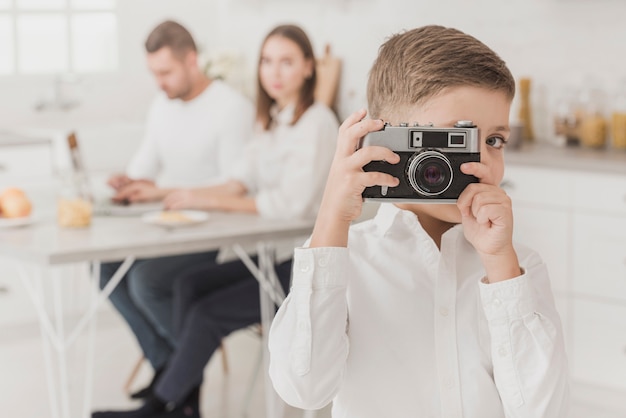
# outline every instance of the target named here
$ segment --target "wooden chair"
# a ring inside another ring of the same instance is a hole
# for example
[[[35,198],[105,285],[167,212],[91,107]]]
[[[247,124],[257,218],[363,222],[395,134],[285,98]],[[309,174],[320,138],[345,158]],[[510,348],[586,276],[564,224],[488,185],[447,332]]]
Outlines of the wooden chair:
[[[316,101],[323,103],[337,113],[336,104],[339,84],[340,80],[342,64],[340,59],[332,55],[330,45],[326,44],[324,55],[316,60],[316,66],[317,82],[314,94]]]
[[[131,371],[125,383],[123,388],[126,393],[131,394],[131,388],[144,362],[145,358],[143,355],[139,357]],[[224,374],[228,374],[229,370],[227,355],[225,348],[222,341],[220,344],[220,349],[222,353],[222,366]]]

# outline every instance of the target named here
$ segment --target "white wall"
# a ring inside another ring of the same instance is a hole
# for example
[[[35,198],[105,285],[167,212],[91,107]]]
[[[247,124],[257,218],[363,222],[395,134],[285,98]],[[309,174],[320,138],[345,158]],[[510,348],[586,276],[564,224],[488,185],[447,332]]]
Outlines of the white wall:
[[[267,31],[277,23],[293,22],[301,25],[310,34],[317,52],[322,53],[325,43],[331,43],[334,53],[343,59],[344,65],[339,100],[339,109],[341,118],[365,104],[365,88],[367,73],[380,44],[389,35],[400,30],[433,23],[453,26],[472,34],[493,48],[505,59],[516,77],[530,76],[534,81],[533,97],[537,132],[545,137],[549,137],[549,112],[554,96],[568,80],[576,80],[586,73],[596,75],[609,90],[626,76],[626,60],[624,53],[626,3],[618,0],[340,0],[159,0],[118,0],[121,72],[112,75],[84,76],[82,82],[83,106],[69,112],[34,112],[33,105],[49,87],[53,77],[0,77],[0,126],[27,125],[47,126],[56,125],[73,126],[115,123],[141,122],[154,91],[152,80],[145,67],[143,49],[144,38],[152,27],[164,18],[175,18],[189,27],[199,43],[211,50],[234,50],[242,54],[251,87],[260,42]]]

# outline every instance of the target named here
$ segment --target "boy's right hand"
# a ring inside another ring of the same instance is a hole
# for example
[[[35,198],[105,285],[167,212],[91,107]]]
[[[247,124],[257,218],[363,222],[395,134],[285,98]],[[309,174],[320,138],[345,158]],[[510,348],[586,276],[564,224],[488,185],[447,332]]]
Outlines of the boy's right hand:
[[[340,127],[337,142],[335,155],[329,173],[324,195],[311,240],[310,247],[334,246],[347,247],[348,230],[351,222],[361,214],[363,200],[362,193],[366,187],[377,186],[397,187],[399,183],[398,179],[388,174],[379,172],[364,172],[362,167],[370,162],[384,160],[392,164],[398,163],[401,159],[398,155],[386,147],[370,146],[357,149],[360,139],[370,132],[379,131],[385,124],[380,120],[363,119],[366,114],[366,110],[360,110],[348,117]]]

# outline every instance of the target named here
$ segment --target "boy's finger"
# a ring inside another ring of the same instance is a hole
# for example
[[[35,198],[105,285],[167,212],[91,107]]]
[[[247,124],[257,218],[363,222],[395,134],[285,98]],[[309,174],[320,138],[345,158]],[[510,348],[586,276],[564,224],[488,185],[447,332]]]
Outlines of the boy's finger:
[[[340,125],[339,132],[341,133],[343,132],[349,127],[360,121],[364,118],[367,113],[366,109],[361,109],[355,112],[354,112],[344,120],[344,122]]]
[[[385,161],[392,164],[397,164],[400,160],[400,156],[391,150],[385,147],[377,146],[368,146],[360,149],[350,157],[355,167],[353,168],[360,168],[373,161]]]
[[[396,187],[399,183],[399,179],[388,174],[380,172],[365,172],[361,173],[359,177],[360,183],[363,187],[382,186]]]
[[[499,220],[506,219],[506,212],[502,205],[496,204],[491,204],[482,206],[478,209],[474,215],[477,223],[485,225],[486,224],[500,224]]]
[[[486,165],[479,162],[470,162],[468,163],[463,163],[460,168],[463,173],[469,175],[473,175],[479,179],[480,183],[493,184],[491,177],[493,176],[490,170]]]
[[[380,120],[365,119],[350,126],[339,136],[340,140],[339,148],[342,155],[347,156],[352,155],[355,151],[359,143],[360,139],[370,132],[379,131],[385,124]]]
[[[484,184],[476,183],[471,183],[462,191],[457,200],[457,206],[461,212],[462,216],[468,216],[472,213],[471,210],[471,206],[475,195],[481,191],[483,191],[489,186]]]
[[[493,204],[499,205],[510,208],[511,205],[509,197],[499,189],[495,189],[492,185],[477,183],[472,183],[461,193],[457,201],[457,206],[461,212],[462,215],[467,216],[471,214],[475,216],[480,207]]]

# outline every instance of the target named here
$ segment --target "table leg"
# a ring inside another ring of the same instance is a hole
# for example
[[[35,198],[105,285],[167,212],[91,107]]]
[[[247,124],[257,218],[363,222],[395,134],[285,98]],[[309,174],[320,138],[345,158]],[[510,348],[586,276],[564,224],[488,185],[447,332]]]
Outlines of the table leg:
[[[266,414],[266,418],[283,418],[286,412],[286,405],[274,390],[271,380],[268,373],[269,365],[268,337],[271,324],[275,315],[276,306],[280,306],[285,299],[285,295],[276,273],[275,268],[275,250],[273,246],[265,243],[260,243],[257,247],[258,261],[260,265],[256,266],[247,253],[238,245],[233,245],[233,250],[258,281],[260,286],[260,292],[259,292],[261,312],[263,355],[264,378],[265,382]],[[302,412],[304,418],[314,418],[316,415],[316,411],[303,411]]]
[[[60,389],[61,415],[64,418],[70,418],[69,388],[67,366],[67,347],[63,343],[57,353],[58,368]],[[64,318],[62,303],[61,277],[54,277],[52,281],[53,291],[53,305],[56,334],[62,342],[65,334]],[[56,274],[59,275],[57,270]]]
[[[134,261],[135,257],[128,257],[117,270],[110,281],[101,292],[97,292],[99,269],[99,263],[94,263],[92,271],[92,279],[95,283],[86,312],[82,315],[77,324],[66,337],[63,307],[63,298],[61,285],[62,277],[52,277],[51,283],[52,289],[52,309],[50,313],[47,311],[45,285],[51,280],[45,280],[44,267],[26,266],[22,263],[17,264],[17,270],[37,312],[43,342],[46,377],[50,402],[51,416],[55,418],[69,418],[73,415],[71,409],[67,357],[69,349],[77,339],[84,328],[88,327],[85,378],[85,384],[83,388],[83,408],[80,415],[87,418],[90,414],[91,395],[92,389],[96,331],[95,322],[97,310],[122,279]],[[53,276],[59,276],[59,271],[53,272]],[[56,365],[52,359],[56,353]]]
[[[85,388],[82,417],[89,417],[91,413],[91,405],[93,390],[93,378],[95,362],[95,351],[96,329],[97,316],[95,314],[88,327],[88,335],[85,371],[85,375],[84,386]],[[90,305],[97,304],[98,302],[98,293],[100,274],[100,262],[92,262],[90,272],[92,284],[90,294]]]
[[[267,372],[269,369],[269,361],[268,340],[269,332],[275,313],[276,305],[282,304],[282,299],[275,290],[275,297],[280,298],[279,302],[271,299],[270,294],[264,291],[259,292],[263,331],[262,336],[263,352],[264,380],[266,403],[266,417],[283,417],[284,411],[284,403],[274,390],[271,380]],[[263,279],[270,283],[270,286],[276,290],[271,278],[276,276],[274,267],[275,263],[273,249],[265,245],[259,245],[258,250],[259,266]]]

